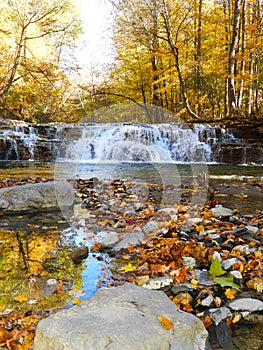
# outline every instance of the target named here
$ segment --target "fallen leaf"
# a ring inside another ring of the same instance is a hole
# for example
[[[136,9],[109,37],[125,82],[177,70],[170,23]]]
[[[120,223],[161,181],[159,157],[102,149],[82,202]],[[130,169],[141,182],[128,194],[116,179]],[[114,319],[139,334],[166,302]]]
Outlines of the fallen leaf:
[[[173,322],[168,319],[164,317],[158,317],[157,319],[160,321],[162,325],[165,329],[170,330],[172,329],[174,325]]]
[[[229,288],[228,287],[224,293],[227,297],[229,299],[234,299],[237,292],[237,290]]]
[[[124,271],[125,273],[130,272],[132,272],[136,270],[136,268],[130,263],[129,263],[121,268],[119,268],[119,271]]]
[[[19,303],[25,302],[29,300],[27,297],[28,296],[22,295],[19,296],[14,298],[14,301],[21,302]]]
[[[202,321],[205,327],[206,328],[207,328],[212,325],[212,321],[211,317],[207,315]]]

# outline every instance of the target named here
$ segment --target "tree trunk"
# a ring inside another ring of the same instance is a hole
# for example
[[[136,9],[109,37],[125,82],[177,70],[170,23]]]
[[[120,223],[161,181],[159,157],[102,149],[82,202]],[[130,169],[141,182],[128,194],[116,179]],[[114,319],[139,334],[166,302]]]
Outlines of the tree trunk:
[[[237,109],[237,102],[235,82],[235,77],[236,73],[235,71],[236,63],[235,56],[237,51],[239,34],[240,7],[240,0],[234,0],[233,16],[232,23],[232,28],[230,41],[228,61],[228,75],[227,79],[228,85],[228,101],[230,114],[235,114]]]

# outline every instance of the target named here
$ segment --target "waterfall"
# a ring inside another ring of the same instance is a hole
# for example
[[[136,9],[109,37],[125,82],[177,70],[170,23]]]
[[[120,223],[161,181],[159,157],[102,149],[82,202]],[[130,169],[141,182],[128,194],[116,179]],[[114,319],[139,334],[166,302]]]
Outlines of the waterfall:
[[[198,125],[194,125],[192,129],[185,124],[157,124],[153,125],[133,124],[107,124],[105,125],[88,125],[79,127],[79,134],[76,138],[76,130],[69,134],[64,142],[63,150],[60,156],[66,160],[81,162],[94,160],[99,161],[134,161],[157,162],[203,162],[207,163],[214,162],[211,138],[204,136],[204,130],[208,130],[209,126]],[[218,140],[214,134],[214,144]]]
[[[194,124],[189,125],[185,123],[171,124],[94,124],[81,123],[77,124],[35,124],[17,123],[12,126],[0,128],[0,160],[19,160],[52,161],[60,160],[70,162],[155,162],[210,163],[231,163],[235,164],[246,163],[252,163],[263,164],[263,151],[262,144],[256,140],[237,139],[228,129],[220,125]]]

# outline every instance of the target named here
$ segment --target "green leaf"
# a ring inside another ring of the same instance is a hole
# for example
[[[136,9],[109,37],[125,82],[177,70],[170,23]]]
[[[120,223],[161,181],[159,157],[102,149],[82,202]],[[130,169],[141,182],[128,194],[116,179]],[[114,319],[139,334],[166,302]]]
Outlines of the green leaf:
[[[214,277],[213,280],[216,284],[217,283],[223,287],[231,287],[235,289],[239,289],[240,287],[235,283],[234,282],[234,276],[231,274],[226,275],[228,276],[218,277]]]
[[[214,279],[215,277],[223,275],[225,272],[222,267],[221,263],[218,257],[217,258],[213,260],[210,266],[209,272],[210,274],[213,278]]]

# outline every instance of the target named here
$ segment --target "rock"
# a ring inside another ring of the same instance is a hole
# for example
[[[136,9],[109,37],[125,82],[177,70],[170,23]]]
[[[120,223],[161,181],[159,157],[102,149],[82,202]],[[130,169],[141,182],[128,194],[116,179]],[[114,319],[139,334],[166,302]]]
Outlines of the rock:
[[[204,270],[195,269],[195,273],[198,280],[201,285],[209,286],[216,285],[216,283],[211,279],[211,275],[209,274],[207,270],[203,269]]]
[[[212,259],[213,257],[213,260],[218,259],[221,263],[222,259],[221,255],[218,251],[214,251],[213,255]]]
[[[145,288],[155,290],[164,289],[168,289],[172,286],[173,282],[173,278],[170,276],[165,276],[163,277],[159,277],[150,279],[150,280],[142,286]]]
[[[190,225],[194,226],[199,224],[201,223],[203,219],[201,218],[188,218],[186,221],[187,224]]]
[[[220,206],[216,206],[216,207],[211,209],[212,215],[216,217],[225,217],[233,215],[233,211],[231,209]]]
[[[239,252],[244,255],[249,255],[256,251],[256,248],[251,246],[247,244],[243,245],[239,245],[235,246],[232,250],[232,253],[236,252],[235,251]]]
[[[236,280],[242,280],[243,278],[243,277],[240,271],[238,270],[237,270],[230,271],[230,274],[232,274]]]
[[[208,307],[211,306],[214,300],[212,295],[208,295],[206,298],[201,301],[201,305],[204,306]]]
[[[246,226],[246,228],[249,234],[253,235],[257,235],[259,231],[259,228],[254,226]]]
[[[119,236],[117,232],[111,231],[101,231],[100,233],[99,231],[95,237],[95,241],[100,243],[101,244],[101,248],[112,248],[115,244],[119,242]]]
[[[71,253],[71,257],[72,261],[76,264],[80,264],[83,260],[87,258],[89,254],[89,248],[86,246],[82,246],[84,247],[79,247],[74,249]]]
[[[30,211],[30,213],[43,210],[56,210],[73,207],[74,201],[74,193],[72,185],[66,181],[60,182],[49,182],[29,184],[0,189],[0,211],[8,213],[16,212],[17,213],[21,212],[21,213]]]
[[[196,289],[190,284],[184,283],[182,283],[175,286],[171,286],[173,287],[169,290],[175,295],[176,295],[181,292],[190,292]]]
[[[240,298],[233,301],[229,304],[229,306],[232,310],[239,311],[247,311],[251,312],[258,311],[262,311],[263,309],[263,302],[260,300],[252,298]]]
[[[188,268],[194,268],[196,265],[196,260],[194,258],[190,257],[183,256],[182,258],[185,264],[185,267]]]
[[[205,350],[208,334],[200,320],[195,316],[189,313],[179,311],[175,304],[161,291],[153,291],[131,284],[126,284],[120,287],[100,289],[92,298],[74,307],[60,311],[39,322],[37,327],[33,350],[48,350],[52,349],[67,350],[84,350],[88,349],[97,350],[107,349],[116,350],[131,349],[141,350],[146,349],[163,350],[167,349],[186,350]],[[157,317],[165,317],[173,323],[173,327],[170,331],[163,327]]]
[[[218,308],[214,308],[209,310],[209,313],[211,317],[217,326],[222,320],[223,320],[229,317],[230,316],[232,316],[232,314],[229,308],[225,307],[222,307]]]
[[[239,263],[240,263],[240,260],[237,258],[231,258],[227,259],[221,262],[222,264],[223,269],[225,270],[229,270],[234,264]]]
[[[131,245],[134,246],[140,245],[142,243],[144,236],[145,235],[141,232],[137,232],[139,233],[131,233],[127,234],[124,238],[115,245],[114,246],[113,248],[116,250],[124,249]]]
[[[151,233],[156,230],[159,224],[157,221],[152,221],[154,220],[147,222],[142,228],[143,232],[146,234]]]

